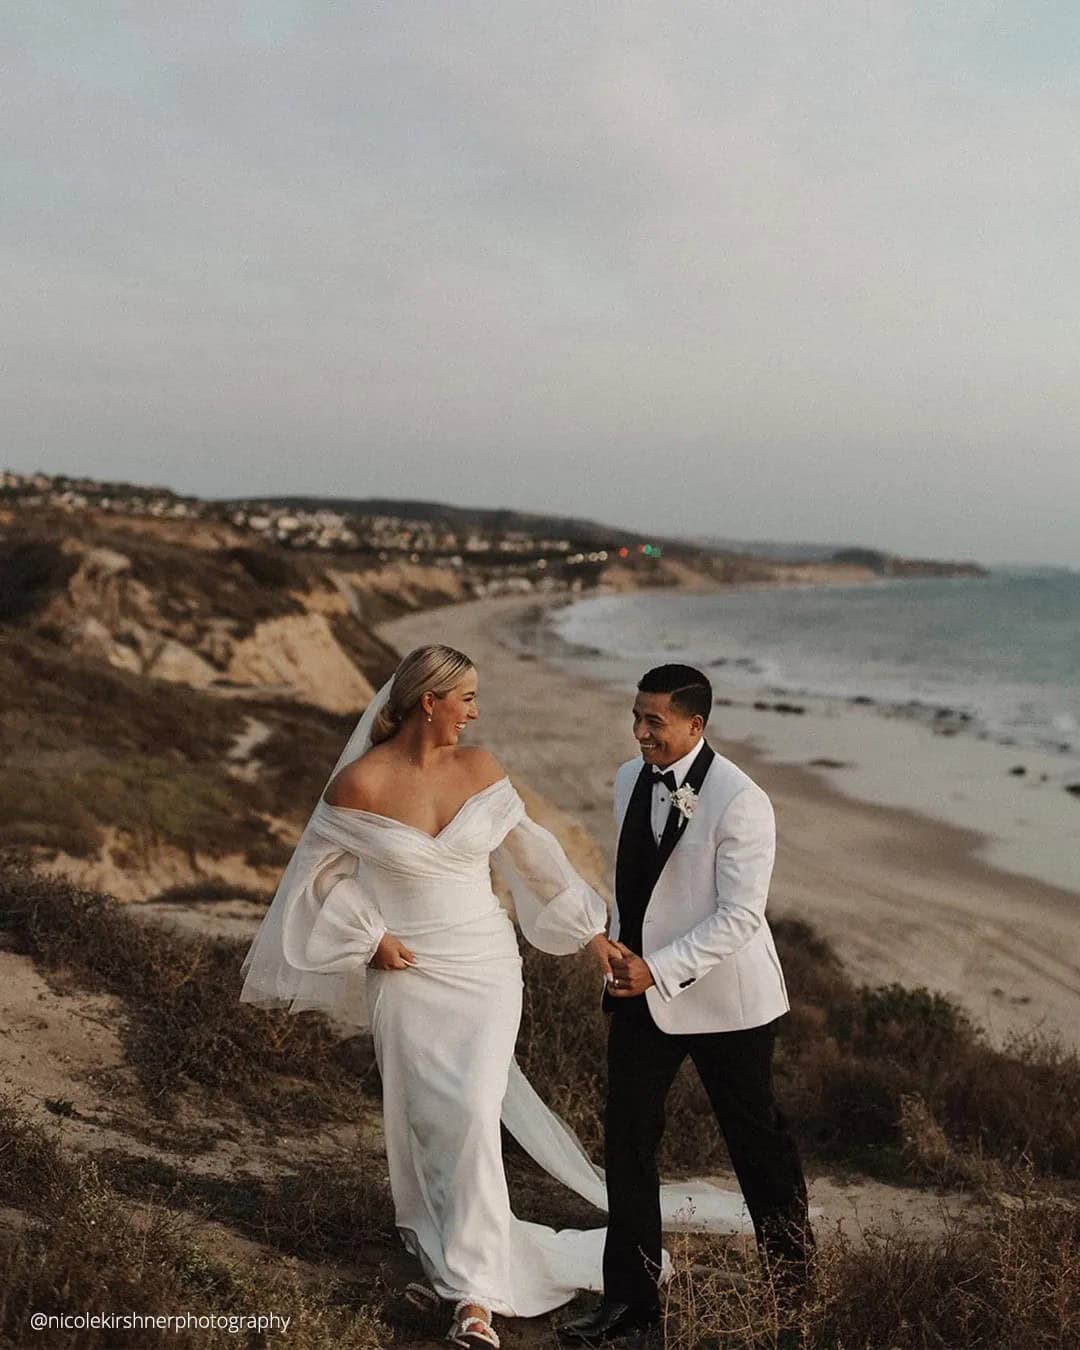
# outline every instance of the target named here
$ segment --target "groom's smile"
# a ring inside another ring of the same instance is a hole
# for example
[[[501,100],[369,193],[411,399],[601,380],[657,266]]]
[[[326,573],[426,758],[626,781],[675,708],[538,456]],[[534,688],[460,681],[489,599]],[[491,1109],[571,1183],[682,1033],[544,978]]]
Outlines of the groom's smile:
[[[666,768],[688,754],[701,738],[704,720],[698,715],[688,716],[672,705],[671,694],[638,691],[633,708],[633,731],[645,762],[660,768]]]

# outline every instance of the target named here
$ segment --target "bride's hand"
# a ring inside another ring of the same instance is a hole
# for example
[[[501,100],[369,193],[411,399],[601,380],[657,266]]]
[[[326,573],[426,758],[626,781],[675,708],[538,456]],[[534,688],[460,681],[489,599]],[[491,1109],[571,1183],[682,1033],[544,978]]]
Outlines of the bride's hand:
[[[415,965],[415,958],[412,952],[393,934],[386,932],[380,941],[369,963],[372,968],[379,970],[396,970],[407,969]]]
[[[605,933],[598,933],[586,944],[585,949],[598,964],[606,980],[610,980],[611,972],[611,959],[621,957],[620,949],[611,942]]]

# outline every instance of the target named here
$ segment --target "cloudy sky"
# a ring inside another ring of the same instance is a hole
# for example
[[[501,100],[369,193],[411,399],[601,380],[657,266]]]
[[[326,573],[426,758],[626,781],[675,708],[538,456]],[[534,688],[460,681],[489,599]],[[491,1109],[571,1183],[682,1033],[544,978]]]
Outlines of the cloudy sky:
[[[206,495],[298,492],[397,495],[575,513],[663,532],[873,543],[911,553],[1080,563],[1080,8],[1074,1],[712,0],[436,0],[8,0],[1,101],[7,134],[0,205],[3,465],[167,484]]]

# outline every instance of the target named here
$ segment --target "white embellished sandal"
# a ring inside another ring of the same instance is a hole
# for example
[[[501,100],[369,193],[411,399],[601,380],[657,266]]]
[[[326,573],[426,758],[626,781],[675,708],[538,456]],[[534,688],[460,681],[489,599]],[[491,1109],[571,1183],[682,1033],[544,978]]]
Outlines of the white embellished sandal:
[[[426,1312],[437,1312],[443,1301],[436,1291],[429,1286],[420,1282],[410,1282],[405,1287],[403,1294],[404,1299],[412,1306]]]
[[[456,1304],[454,1310],[454,1321],[447,1335],[447,1340],[465,1350],[475,1350],[479,1347],[488,1347],[492,1350],[499,1350],[501,1342],[491,1323],[490,1315],[464,1315],[464,1309],[479,1306],[464,1299]]]

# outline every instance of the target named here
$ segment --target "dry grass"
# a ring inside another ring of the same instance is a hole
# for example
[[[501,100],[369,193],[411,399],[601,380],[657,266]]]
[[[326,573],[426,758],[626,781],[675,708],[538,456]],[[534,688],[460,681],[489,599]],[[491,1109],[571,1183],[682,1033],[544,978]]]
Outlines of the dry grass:
[[[781,1093],[797,1123],[800,1140],[808,1154],[888,1178],[930,1181],[962,1181],[987,1163],[1050,1178],[1080,1180],[1080,1055],[1055,1042],[1031,1037],[995,1049],[957,1004],[939,994],[894,985],[873,989],[854,986],[833,954],[802,922],[787,919],[774,926],[792,995],[792,1012],[780,1042],[778,1073]],[[945,1150],[923,1147],[929,1122],[939,1131]],[[920,1134],[909,1128],[917,1119],[923,1123]]]
[[[271,897],[268,892],[244,887],[227,882],[210,879],[203,881],[171,886],[152,897],[151,904],[172,905],[212,904],[240,899],[256,903],[266,904]]]
[[[525,993],[523,1017],[517,1045],[517,1057],[524,1072],[550,1107],[567,1121],[595,1157],[602,1151],[603,1104],[606,1081],[606,1021],[598,1006],[597,978],[589,961],[548,958],[532,948],[523,946]]]
[[[810,1149],[852,1165],[873,1161],[873,1140],[884,1140],[894,1165],[924,1180],[972,1160],[1026,1158],[1032,1183],[1017,1206],[980,1225],[951,1222],[938,1236],[901,1230],[823,1239],[815,1293],[796,1313],[778,1306],[771,1287],[740,1244],[695,1241],[684,1248],[668,1298],[665,1345],[673,1348],[805,1346],[818,1350],[1008,1346],[1012,1350],[1073,1344],[1080,1335],[1080,1222],[1075,1209],[1046,1200],[1046,1179],[1071,1176],[1076,1157],[1069,1149],[1075,1064],[1059,1050],[991,1051],[956,1008],[922,991],[866,991],[849,986],[829,953],[808,930],[782,926],[797,1008],[784,1050],[786,1093],[798,1110],[797,1127]],[[266,1176],[243,1170],[223,1178],[198,1175],[170,1162],[111,1153],[92,1166],[66,1161],[46,1135],[0,1110],[1,1201],[26,1215],[29,1227],[2,1251],[8,1293],[0,1308],[0,1329],[14,1347],[30,1310],[77,1310],[94,1306],[158,1312],[167,1307],[296,1312],[301,1347],[410,1345],[415,1328],[395,1313],[377,1312],[385,1254],[392,1246],[392,1209],[380,1160],[337,1151]],[[194,1085],[206,1104],[239,1104],[258,1124],[291,1116],[315,1124],[355,1114],[356,1044],[337,1044],[319,1019],[274,1017],[236,1004],[241,944],[203,941],[137,921],[119,905],[8,864],[0,886],[4,924],[43,967],[124,999],[126,1051],[152,1101],[161,1110]],[[529,1012],[520,1047],[526,1070],[546,1096],[596,1148],[602,1090],[604,1018],[595,1008],[595,980],[585,965],[528,955]],[[696,1171],[710,1165],[706,1107],[696,1105],[692,1077],[679,1087],[669,1125],[669,1154]],[[597,1221],[516,1159],[509,1169],[530,1216],[562,1225]],[[208,1254],[198,1235],[208,1220],[267,1251],[267,1262],[231,1264]],[[308,1284],[276,1264],[290,1260],[361,1272],[359,1282]],[[814,1111],[837,1103],[840,1083],[848,1086],[853,1132],[818,1130]],[[158,1344],[144,1338],[41,1340],[40,1344],[109,1346]],[[169,1344],[218,1345],[204,1331],[190,1341],[169,1332]],[[858,1095],[873,1065],[876,1095]]]
[[[804,925],[786,920],[776,925],[794,1004],[779,1045],[778,1086],[808,1155],[888,1175],[919,1173],[906,1131],[914,1103],[921,1103],[922,1118],[936,1122],[952,1151],[1060,1178],[1080,1178],[1080,1067],[1076,1054],[1053,1043],[1031,1040],[1000,1049],[990,1047],[962,1011],[946,999],[923,990],[857,988],[848,980],[831,953]],[[55,881],[45,881],[11,859],[0,882],[1,903],[26,950],[52,969],[68,969],[80,983],[117,993],[142,1010],[137,1018],[149,1040],[143,1060],[160,1065],[160,1078],[176,1073],[208,1084],[246,1078],[241,1061],[254,1058],[259,1074],[268,1066],[256,1047],[272,1044],[275,1062],[285,1065],[295,1050],[299,1061],[313,1054],[318,1018],[277,1018],[235,1004],[244,943],[196,939],[139,923],[118,904]],[[527,950],[525,975],[529,992],[518,1052],[526,1072],[593,1149],[599,1147],[606,1022],[597,1005],[595,979],[584,962],[557,961]],[[692,1073],[685,1073],[673,1093],[667,1136],[667,1166],[692,1168],[723,1159],[719,1144],[703,1158],[701,1122],[711,1115]],[[332,1037],[321,1031],[325,1044],[310,1063],[329,1062]],[[220,1064],[220,1071],[197,1067],[200,1059]]]
[[[261,703],[247,701],[244,709],[270,726],[272,734],[258,748],[257,755],[262,768],[259,781],[253,788],[253,799],[261,810],[300,821],[306,820],[323,790],[334,764],[355,727],[357,718],[351,714],[342,716],[312,708]]]
[[[103,826],[119,827],[131,838],[135,854],[163,842],[213,856],[240,850],[252,865],[283,866],[290,850],[267,829],[265,816],[305,819],[355,721],[306,707],[222,699],[185,687],[144,678],[75,657],[58,644],[24,631],[0,631],[0,682],[6,691],[0,714],[0,846],[61,850],[80,856],[93,856],[101,846]],[[252,715],[268,725],[271,734],[258,748],[260,771],[254,783],[240,782],[228,774],[228,751]]]
[[[149,1100],[158,1111],[169,1111],[179,1093],[197,1084],[213,1100],[234,1103],[261,1120],[349,1118],[354,1112],[357,1088],[373,1077],[370,1044],[357,1038],[340,1042],[321,1018],[271,1013],[239,1003],[240,965],[247,943],[192,936],[141,921],[110,898],[80,890],[65,882],[42,878],[12,858],[0,870],[0,922],[13,936],[18,947],[46,969],[87,988],[121,997],[128,1017],[123,1032],[126,1054]]]
[[[101,1160],[103,1169],[113,1187],[130,1200],[182,1209],[228,1225],[232,1230],[283,1255],[319,1262],[352,1263],[361,1248],[373,1243],[387,1244],[394,1240],[393,1208],[383,1160],[363,1153],[308,1158],[292,1170],[269,1178],[242,1171],[226,1178],[191,1175],[163,1162],[114,1153]]]
[[[21,629],[0,630],[0,672],[5,692],[0,728],[4,748],[15,752],[24,745],[36,752],[70,753],[87,745],[118,754],[154,756],[166,746],[192,760],[209,760],[223,753],[244,724],[243,709],[183,687],[152,680],[78,657],[56,642]]]
[[[0,1197],[20,1222],[0,1245],[0,1344],[20,1350],[28,1344],[65,1350],[118,1350],[122,1347],[182,1347],[186,1350],[207,1350],[265,1343],[260,1336],[219,1329],[157,1330],[54,1330],[33,1334],[28,1327],[31,1313],[78,1314],[93,1311],[158,1315],[166,1312],[241,1316],[272,1311],[292,1318],[287,1343],[302,1350],[379,1350],[387,1344],[388,1332],[371,1306],[358,1305],[347,1287],[324,1280],[305,1281],[285,1266],[268,1269],[266,1263],[241,1265],[210,1256],[192,1219],[159,1205],[127,1205],[92,1161],[66,1157],[51,1138],[21,1117],[9,1102],[0,1102]]]
[[[840,1231],[819,1245],[815,1288],[802,1307],[783,1306],[762,1269],[732,1245],[679,1243],[676,1254],[676,1275],[666,1293],[665,1350],[746,1350],[780,1345],[818,1350],[1019,1350],[1080,1345],[1080,1212],[1051,1206],[1032,1194],[1023,1207],[976,1226],[953,1220],[937,1237],[899,1229],[863,1231],[858,1242]]]
[[[890,1179],[921,1183],[964,1183],[985,1177],[988,1165],[1055,1179],[1080,1180],[1080,1056],[1053,1042],[1031,1040],[993,1049],[957,1004],[923,989],[857,987],[849,980],[832,950],[802,922],[782,919],[774,927],[793,1001],[777,1047],[777,1088],[806,1158]],[[599,1010],[595,978],[584,962],[560,962],[525,951],[526,1006],[518,1057],[542,1096],[572,1125],[592,1152],[601,1150],[607,1020]],[[667,1170],[686,1172],[727,1168],[727,1158],[703,1090],[691,1068],[685,1065],[670,1095],[661,1161]]]
[[[57,644],[23,631],[0,633],[0,682],[6,691],[0,721],[0,843],[60,848],[78,855],[93,854],[100,845],[101,825],[120,825],[188,847],[206,830],[206,847],[224,846],[229,818],[243,813],[244,802],[220,767],[228,748],[245,723],[240,709],[184,688],[168,685],[81,660]]]

